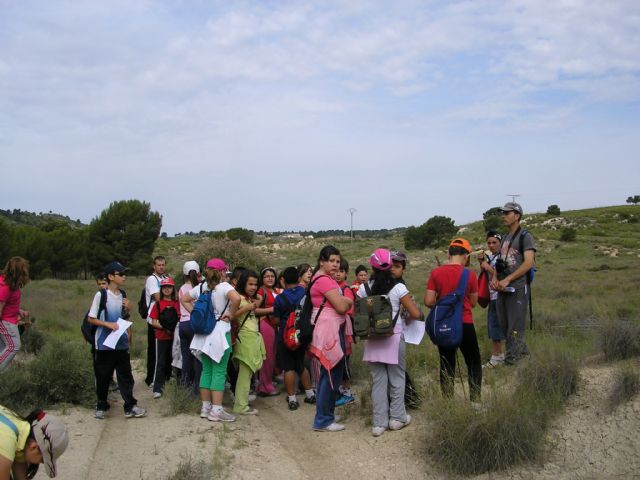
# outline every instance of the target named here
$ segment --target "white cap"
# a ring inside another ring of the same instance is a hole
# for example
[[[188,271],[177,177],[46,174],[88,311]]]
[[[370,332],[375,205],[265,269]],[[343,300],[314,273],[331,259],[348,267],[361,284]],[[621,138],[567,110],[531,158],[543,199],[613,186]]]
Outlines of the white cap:
[[[195,261],[188,261],[184,263],[183,270],[183,274],[188,276],[190,271],[194,270],[197,272],[195,273],[200,273],[200,268],[197,262]]]

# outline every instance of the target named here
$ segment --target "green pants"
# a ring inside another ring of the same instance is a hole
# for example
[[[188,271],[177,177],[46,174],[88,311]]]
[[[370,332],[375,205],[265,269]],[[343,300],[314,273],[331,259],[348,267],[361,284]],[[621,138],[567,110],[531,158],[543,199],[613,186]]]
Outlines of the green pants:
[[[202,365],[202,371],[199,384],[200,388],[216,391],[224,391],[227,371],[227,366],[232,349],[228,348],[225,352],[219,363],[215,362],[209,357],[203,354],[200,357]],[[229,345],[231,343],[230,334],[227,333]]]
[[[248,403],[248,399],[253,372],[243,361],[238,361],[239,367],[238,377],[235,390],[235,399],[233,411],[237,413],[242,413],[248,411],[250,408]]]

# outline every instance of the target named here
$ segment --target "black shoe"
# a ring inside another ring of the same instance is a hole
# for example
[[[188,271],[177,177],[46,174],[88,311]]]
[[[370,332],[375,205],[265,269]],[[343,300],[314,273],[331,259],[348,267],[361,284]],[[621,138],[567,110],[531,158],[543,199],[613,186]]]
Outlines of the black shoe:
[[[304,403],[311,404],[316,404],[316,396],[314,395],[311,397],[306,397],[305,395]]]
[[[289,410],[293,411],[298,409],[299,407],[299,403],[295,400],[290,400],[292,401],[288,401],[288,406]]]

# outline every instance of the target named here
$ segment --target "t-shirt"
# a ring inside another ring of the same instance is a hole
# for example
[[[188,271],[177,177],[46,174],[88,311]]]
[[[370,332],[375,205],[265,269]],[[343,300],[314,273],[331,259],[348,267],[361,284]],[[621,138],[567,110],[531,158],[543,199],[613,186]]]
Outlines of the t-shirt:
[[[11,427],[0,420],[0,455],[13,462],[25,463],[24,450],[29,436],[30,428],[29,423],[21,419],[11,411],[1,406],[0,407],[0,414],[14,424],[18,431],[17,436]]]
[[[158,304],[159,303],[160,312],[161,312],[170,305],[179,313],[179,302],[172,300],[162,300],[162,299],[158,302],[155,302],[149,314],[149,318],[159,319]],[[164,329],[155,329],[155,338],[159,340],[172,340],[174,335],[175,334]]]
[[[259,332],[258,320],[254,312],[246,312],[236,320],[238,328],[242,327],[242,331]],[[240,303],[239,308],[243,308],[249,305],[251,301],[242,294]]]
[[[184,283],[180,288],[178,292],[178,300],[180,301],[184,295],[188,294],[189,290],[193,288],[190,283]],[[180,317],[179,321],[182,322],[190,321],[190,313],[180,302]]]
[[[447,264],[436,268],[430,274],[427,285],[427,290],[436,291],[438,299],[443,297],[450,293],[455,291],[461,276],[463,269],[462,265],[456,264]],[[478,292],[478,287],[477,278],[475,272],[470,270],[463,303],[463,323],[473,324],[472,307],[468,296]]]
[[[211,297],[215,315],[218,319],[225,313],[229,311],[229,304],[227,296],[228,292],[236,289],[228,282],[222,282],[216,286],[212,293]],[[189,290],[189,294],[194,301],[199,297],[201,290],[201,286],[199,285]],[[202,292],[208,291],[208,286],[206,280],[202,285]]]
[[[313,307],[320,307],[325,298],[325,293],[326,293],[332,290],[337,290],[342,296],[342,292],[337,282],[332,278],[325,274],[317,273],[312,279],[313,285],[311,289],[311,299]],[[324,307],[326,309],[335,310],[330,301],[326,301]]]
[[[409,292],[406,286],[402,283],[397,283],[387,294],[392,307],[392,318],[395,318],[401,306],[401,298],[410,293]],[[401,314],[399,315],[394,329],[394,333],[400,332],[404,327],[404,320]],[[361,284],[357,293],[358,297],[363,298],[368,297],[364,284]],[[370,288],[373,288],[373,279],[368,282]]]
[[[499,256],[497,252],[496,254],[491,254],[488,256],[488,260],[487,260],[491,267],[495,270],[496,262]],[[490,282],[491,278],[491,274],[487,274],[489,275],[489,283],[490,299],[491,301],[496,300],[499,292],[491,288],[491,283]]]
[[[96,292],[91,306],[89,312],[89,317],[94,318],[111,323],[116,323],[121,316],[122,312],[122,303],[123,297],[121,293],[114,294],[111,290],[107,289],[107,296],[106,309],[102,311],[98,319],[98,314],[101,295],[100,292]],[[113,330],[98,325],[95,336],[95,347],[99,350],[113,350],[103,345],[106,338]],[[116,350],[126,350],[129,348],[128,341],[128,334],[126,331],[120,338],[116,345]]]
[[[274,316],[280,318],[280,328],[278,331],[278,336],[281,340],[288,316],[302,300],[305,295],[305,288],[300,285],[293,288],[286,288],[281,294],[276,297],[274,304]],[[282,297],[286,297],[286,298],[292,306],[289,307],[286,302]]]
[[[19,288],[11,290],[8,284],[5,283],[5,277],[0,275],[0,302],[4,302],[4,307],[0,316],[0,320],[10,322],[8,323],[17,324],[19,319],[20,304],[21,292]]]
[[[520,230],[514,237],[509,233],[504,236],[501,242],[500,253],[500,258],[505,260],[509,268],[510,272],[513,272],[521,266],[524,260],[523,253],[519,251],[520,245],[520,238],[522,238],[522,247],[524,251],[531,250],[536,251],[536,248],[534,239],[530,232],[524,233],[524,236]],[[510,286],[516,288],[521,288],[526,286],[526,275],[524,275],[519,278],[510,282]]]
[[[150,312],[152,305],[152,296],[157,293],[160,293],[160,281],[164,278],[166,278],[166,275],[159,276],[154,273],[147,278],[145,283],[145,287],[146,303],[148,307],[148,312]]]

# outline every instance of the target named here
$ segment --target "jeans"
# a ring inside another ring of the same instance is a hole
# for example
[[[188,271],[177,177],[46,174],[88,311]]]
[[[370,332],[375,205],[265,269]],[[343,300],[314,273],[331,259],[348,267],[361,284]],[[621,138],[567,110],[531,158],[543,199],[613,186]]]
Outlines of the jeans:
[[[339,389],[344,373],[344,356],[329,372],[321,364],[319,378],[316,385],[316,412],[313,424],[313,428],[324,428],[335,422],[335,402],[339,395]],[[340,341],[344,352],[345,346],[344,336],[340,332]]]

